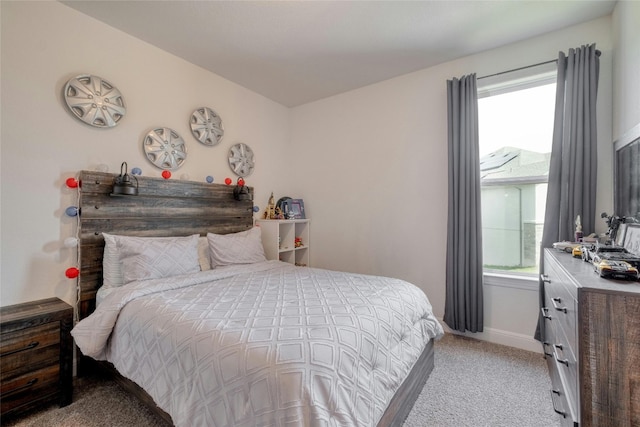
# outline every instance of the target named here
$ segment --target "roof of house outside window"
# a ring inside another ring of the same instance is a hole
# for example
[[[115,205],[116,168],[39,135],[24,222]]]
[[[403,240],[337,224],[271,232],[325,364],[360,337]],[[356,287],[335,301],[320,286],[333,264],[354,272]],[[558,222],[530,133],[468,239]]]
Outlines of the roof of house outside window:
[[[481,167],[481,179],[483,185],[514,180],[520,182],[530,177],[533,181],[547,180],[549,172],[550,158],[551,153],[540,153],[513,147],[504,147],[480,158]]]

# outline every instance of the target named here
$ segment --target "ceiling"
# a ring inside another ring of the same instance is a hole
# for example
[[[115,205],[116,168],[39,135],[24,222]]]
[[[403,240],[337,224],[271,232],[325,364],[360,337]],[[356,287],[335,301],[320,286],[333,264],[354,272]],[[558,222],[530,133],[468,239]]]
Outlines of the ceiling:
[[[70,7],[289,107],[303,104],[479,52],[608,15],[613,11],[616,0],[560,0],[530,1],[512,0],[490,1],[303,1],[167,1],[143,0],[139,1],[74,0],[61,2]]]

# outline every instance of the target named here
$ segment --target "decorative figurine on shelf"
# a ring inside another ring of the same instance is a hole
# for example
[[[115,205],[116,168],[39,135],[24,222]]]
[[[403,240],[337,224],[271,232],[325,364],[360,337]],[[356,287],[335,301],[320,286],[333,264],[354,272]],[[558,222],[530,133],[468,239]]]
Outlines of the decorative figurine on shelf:
[[[280,208],[277,206],[276,205],[274,212],[274,218],[272,219],[285,219],[285,217],[282,212]]]
[[[266,207],[264,215],[264,219],[276,219],[275,203],[274,199],[273,192],[272,192],[268,201],[267,207]]]
[[[303,245],[301,237],[295,237],[294,241],[294,245],[296,248],[304,246]]]

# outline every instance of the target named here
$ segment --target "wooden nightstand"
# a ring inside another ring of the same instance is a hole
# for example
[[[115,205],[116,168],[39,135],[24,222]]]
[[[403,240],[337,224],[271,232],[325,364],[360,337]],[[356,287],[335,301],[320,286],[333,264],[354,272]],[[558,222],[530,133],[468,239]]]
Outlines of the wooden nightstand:
[[[62,406],[68,405],[72,398],[72,365],[73,341],[70,334],[73,324],[73,308],[58,298],[52,298],[0,308],[0,352],[1,414],[3,418],[27,411],[38,406],[56,401]]]

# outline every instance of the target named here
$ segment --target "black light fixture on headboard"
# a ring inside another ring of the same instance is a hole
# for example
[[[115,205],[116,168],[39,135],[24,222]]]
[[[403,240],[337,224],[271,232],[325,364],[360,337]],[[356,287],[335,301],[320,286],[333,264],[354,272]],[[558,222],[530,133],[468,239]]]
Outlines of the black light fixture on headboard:
[[[233,192],[235,200],[240,201],[251,200],[251,195],[248,188],[244,185],[245,183],[244,179],[240,176],[237,181],[237,185],[235,187]]]
[[[123,162],[121,165],[121,172],[119,176],[115,178],[113,189],[111,195],[138,195],[138,182],[136,177],[134,175],[135,185],[131,180],[131,176],[127,172],[127,163]]]

